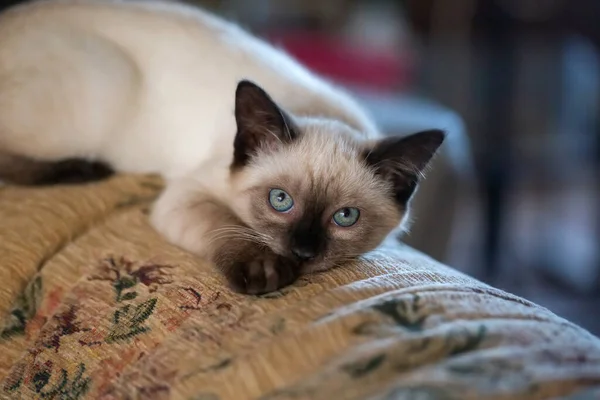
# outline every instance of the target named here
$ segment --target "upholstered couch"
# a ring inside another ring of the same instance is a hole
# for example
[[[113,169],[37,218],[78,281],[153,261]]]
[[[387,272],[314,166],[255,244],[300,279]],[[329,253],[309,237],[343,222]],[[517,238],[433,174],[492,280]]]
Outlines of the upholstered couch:
[[[147,212],[162,183],[153,177],[118,176],[100,183],[67,187],[32,188],[0,187],[0,399],[162,399],[209,400],[278,399],[587,399],[600,398],[600,340],[577,326],[528,301],[477,282],[392,239],[367,257],[330,272],[306,276],[282,291],[259,297],[234,294],[225,286],[222,278],[209,264],[164,242],[148,225]]]

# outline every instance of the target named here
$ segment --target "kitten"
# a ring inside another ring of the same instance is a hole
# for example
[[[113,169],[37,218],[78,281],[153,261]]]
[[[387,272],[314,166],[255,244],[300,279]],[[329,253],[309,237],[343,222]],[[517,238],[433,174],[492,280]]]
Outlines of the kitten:
[[[303,272],[327,270],[375,248],[391,231],[405,222],[409,203],[424,170],[445,137],[441,131],[431,130],[404,137],[382,138],[368,115],[347,94],[310,73],[287,55],[233,25],[203,11],[176,3],[52,0],[17,7],[0,16],[0,178],[23,183],[46,183],[69,178],[69,170],[79,171],[71,181],[85,180],[96,173],[105,177],[109,170],[134,173],[161,173],[167,180],[167,187],[154,206],[151,223],[168,241],[214,262],[237,291],[254,294],[265,293],[290,284]]]

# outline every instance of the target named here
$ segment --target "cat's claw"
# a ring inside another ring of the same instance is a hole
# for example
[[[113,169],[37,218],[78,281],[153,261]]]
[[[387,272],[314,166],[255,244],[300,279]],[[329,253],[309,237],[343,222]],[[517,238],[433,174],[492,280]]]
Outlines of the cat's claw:
[[[238,264],[234,270],[235,271],[231,278],[231,283],[236,291],[246,294],[259,295],[275,291],[291,284],[298,278],[301,269],[298,265],[290,260],[280,256],[274,255],[270,255],[252,261]]]

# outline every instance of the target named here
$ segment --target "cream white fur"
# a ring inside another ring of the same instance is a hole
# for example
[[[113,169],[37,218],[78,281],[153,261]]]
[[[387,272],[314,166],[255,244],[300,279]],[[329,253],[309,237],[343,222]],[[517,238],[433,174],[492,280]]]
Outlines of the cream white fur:
[[[0,150],[46,160],[83,156],[106,161],[119,171],[162,174],[168,178],[183,176],[208,160],[230,158],[236,128],[233,114],[235,87],[239,80],[246,78],[257,82],[282,106],[294,113],[339,119],[364,133],[375,133],[371,119],[347,95],[316,77],[284,53],[243,31],[237,26],[198,9],[175,3],[139,1],[106,1],[48,0],[18,7],[0,16]]]

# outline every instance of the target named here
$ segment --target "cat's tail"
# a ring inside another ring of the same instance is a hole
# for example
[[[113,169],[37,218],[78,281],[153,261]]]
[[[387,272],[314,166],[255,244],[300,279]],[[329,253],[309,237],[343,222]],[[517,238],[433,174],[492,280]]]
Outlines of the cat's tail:
[[[0,152],[0,182],[17,184],[22,185],[36,185],[69,184],[83,183],[103,179],[112,175],[113,171],[107,164],[100,162],[96,162],[75,158],[56,161],[41,161],[26,157],[12,155]]]

